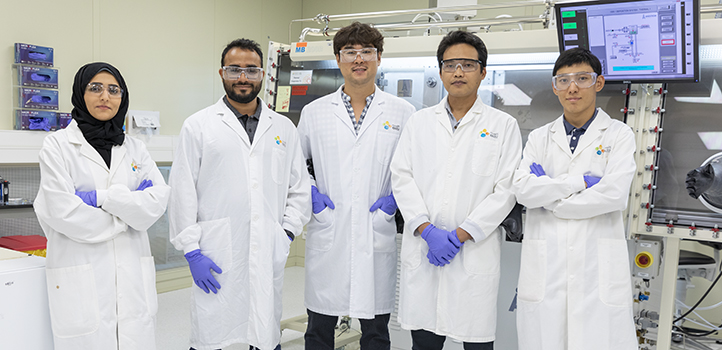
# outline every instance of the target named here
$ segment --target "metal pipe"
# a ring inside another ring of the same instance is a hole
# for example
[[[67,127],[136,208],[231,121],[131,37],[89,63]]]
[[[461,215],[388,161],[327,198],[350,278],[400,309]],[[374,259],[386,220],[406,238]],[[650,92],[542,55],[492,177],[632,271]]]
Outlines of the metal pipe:
[[[527,6],[541,6],[553,4],[554,0],[532,0],[530,1],[513,1],[494,4],[482,4],[457,6],[441,7],[422,9],[398,10],[347,14],[333,15],[319,14],[313,18],[298,19],[292,20],[289,24],[289,41],[291,40],[292,34],[292,25],[297,22],[305,22],[312,21],[321,24],[325,24],[333,20],[338,20],[343,21],[372,18],[378,18],[402,15],[431,14],[442,12],[449,12],[492,9],[520,7]]]
[[[541,6],[545,4],[545,2],[537,0],[533,1],[523,1],[507,2],[495,4],[487,4],[469,5],[442,7],[422,9],[400,10],[372,12],[334,15],[320,15],[313,18],[298,19],[290,21],[292,22],[314,21],[320,24],[318,21],[319,16],[326,16],[330,20],[350,20],[387,17],[400,15],[426,13],[449,12],[489,9],[506,8],[519,7],[533,5]]]
[[[441,22],[414,24],[385,24],[375,25],[374,27],[382,31],[396,31],[422,29],[437,28],[462,27],[476,27],[509,24],[520,24],[543,23],[546,19],[537,17],[519,17],[517,18],[501,18],[477,20],[456,21],[448,22]],[[304,42],[306,35],[317,36],[321,36],[325,35],[323,30],[315,28],[304,28],[298,41]],[[327,35],[333,35],[342,28],[335,28],[327,31]]]
[[[700,13],[709,13],[718,12],[722,11],[722,5],[710,5],[706,6],[702,6],[700,9]]]

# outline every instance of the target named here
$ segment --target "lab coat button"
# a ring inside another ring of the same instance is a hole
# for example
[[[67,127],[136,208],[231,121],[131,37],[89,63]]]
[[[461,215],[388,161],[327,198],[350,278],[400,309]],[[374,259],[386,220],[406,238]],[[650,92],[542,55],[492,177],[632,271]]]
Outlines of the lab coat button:
[[[452,177],[452,173],[450,171],[448,174],[449,179],[450,178]]]
[[[253,183],[253,189],[257,189],[258,188],[258,184],[257,183]]]
[[[258,217],[259,219],[258,215],[254,215],[253,217],[253,221],[258,221]]]

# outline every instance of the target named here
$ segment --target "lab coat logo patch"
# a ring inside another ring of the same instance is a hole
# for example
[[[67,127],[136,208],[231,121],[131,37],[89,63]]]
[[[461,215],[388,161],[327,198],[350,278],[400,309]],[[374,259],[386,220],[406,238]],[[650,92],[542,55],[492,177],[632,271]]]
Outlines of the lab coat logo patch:
[[[281,140],[280,136],[276,136],[274,139],[274,140],[277,145],[281,145],[285,147],[286,146],[285,142]]]
[[[135,172],[140,170],[140,167],[134,162],[132,162],[131,165],[132,171],[134,171]]]
[[[611,147],[604,147],[601,145],[599,145],[599,146],[595,148],[596,154],[599,155],[604,155],[602,154],[607,153],[611,152]]]
[[[498,133],[487,131],[487,129],[483,129],[480,133],[480,137],[484,138],[489,137],[494,138],[498,138]]]
[[[399,131],[400,129],[400,125],[394,124],[392,124],[388,121],[386,121],[386,122],[382,124],[384,129],[386,130],[390,130]]]

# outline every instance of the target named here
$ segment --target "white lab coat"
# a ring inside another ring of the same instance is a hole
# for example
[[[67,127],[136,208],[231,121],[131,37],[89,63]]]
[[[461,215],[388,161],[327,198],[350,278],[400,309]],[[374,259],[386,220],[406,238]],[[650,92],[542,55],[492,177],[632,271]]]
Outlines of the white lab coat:
[[[515,201],[511,188],[512,177],[521,157],[521,137],[517,121],[506,113],[485,105],[479,97],[463,119],[454,133],[443,101],[435,106],[418,111],[409,120],[403,132],[391,165],[393,190],[400,209],[406,221],[401,252],[401,274],[398,319],[404,329],[422,329],[468,342],[489,342],[495,340],[497,296],[500,272],[501,229],[497,227],[513,208]],[[428,244],[414,232],[418,226],[427,221],[444,230],[453,230],[463,225],[479,230],[472,240],[465,242],[460,251],[448,265],[436,267],[427,260]]]
[[[157,310],[155,279],[155,267],[146,230],[164,214],[170,190],[142,142],[127,135],[123,144],[112,148],[111,165],[109,170],[99,154],[85,139],[76,122],[72,121],[67,128],[47,136],[39,155],[41,173],[40,188],[34,203],[35,212],[47,238],[46,273],[51,320],[56,350],[74,349],[155,349],[155,317]],[[75,194],[75,190],[84,191],[96,190],[100,208],[88,206]],[[143,179],[152,179],[153,186],[142,191],[135,191]]]
[[[637,348],[632,311],[632,296],[628,253],[623,224],[622,212],[627,204],[630,186],[636,168],[634,158],[635,147],[634,134],[628,125],[612,119],[600,108],[598,114],[578,143],[575,152],[571,153],[562,117],[530,133],[519,168],[514,176],[514,189],[519,202],[527,207],[518,289],[517,330],[520,350],[562,350],[567,349],[610,350],[632,350]],[[541,164],[548,176],[537,177],[529,172],[532,162]],[[585,189],[584,174],[601,177],[601,181],[589,189]]]
[[[378,199],[391,193],[389,164],[405,122],[415,109],[410,103],[377,89],[356,137],[351,119],[341,97],[341,88],[335,92],[312,102],[303,108],[298,128],[305,157],[312,160],[315,171],[315,185],[336,204],[334,210],[327,208],[317,214],[313,214],[307,228],[305,267],[306,271],[305,304],[308,309],[323,314],[367,319],[392,312],[394,307],[397,263],[396,246],[396,224],[393,215],[388,215],[381,210],[370,212],[370,208]]]
[[[281,295],[283,272],[291,243],[284,229],[299,236],[311,213],[310,185],[295,126],[289,119],[268,109],[261,100],[262,109],[252,145],[241,123],[221,99],[217,103],[190,116],[183,124],[169,182],[172,188],[171,200],[169,208],[171,243],[185,253],[198,249],[222,269],[222,274],[214,274],[221,287],[217,294],[205,292],[196,286],[192,286],[191,315],[192,319],[191,346],[199,350],[222,348],[234,343],[248,343],[263,350],[273,349],[280,341]]]

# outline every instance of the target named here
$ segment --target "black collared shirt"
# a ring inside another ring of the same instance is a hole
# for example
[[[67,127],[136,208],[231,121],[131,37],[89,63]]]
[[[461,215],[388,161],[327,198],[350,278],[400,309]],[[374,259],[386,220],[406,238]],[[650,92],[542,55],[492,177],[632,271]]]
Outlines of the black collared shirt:
[[[595,109],[594,115],[581,127],[577,128],[572,125],[563,117],[563,123],[565,128],[566,134],[570,143],[570,149],[573,154],[577,146],[578,142],[581,137],[586,131],[597,115],[599,109]]]
[[[261,112],[262,111],[261,100],[257,98],[257,102],[258,104],[256,110],[253,115],[241,114],[229,103],[227,96],[224,96],[223,101],[227,106],[234,114],[242,125],[246,131],[248,135],[250,143],[253,143],[254,135],[257,128]]]

